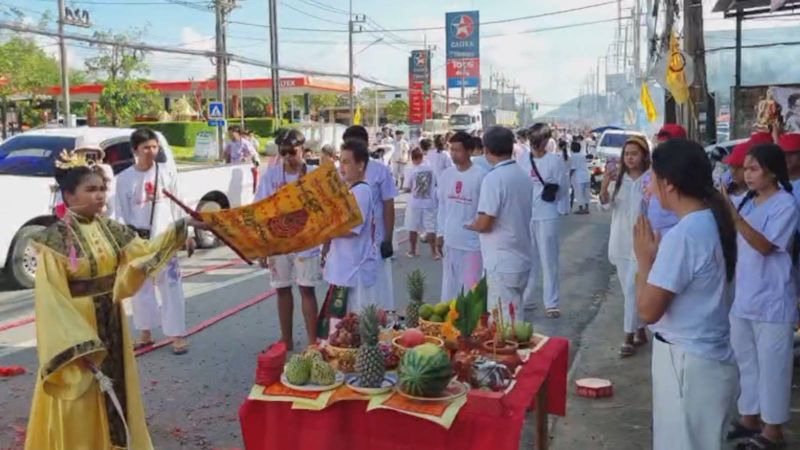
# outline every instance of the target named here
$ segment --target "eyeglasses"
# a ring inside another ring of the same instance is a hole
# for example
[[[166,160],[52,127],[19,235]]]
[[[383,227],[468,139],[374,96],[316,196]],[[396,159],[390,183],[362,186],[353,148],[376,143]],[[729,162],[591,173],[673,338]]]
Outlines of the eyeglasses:
[[[289,156],[289,155],[293,156],[297,154],[297,148],[289,146],[285,146],[287,147],[281,147],[279,148],[279,152],[281,156]]]

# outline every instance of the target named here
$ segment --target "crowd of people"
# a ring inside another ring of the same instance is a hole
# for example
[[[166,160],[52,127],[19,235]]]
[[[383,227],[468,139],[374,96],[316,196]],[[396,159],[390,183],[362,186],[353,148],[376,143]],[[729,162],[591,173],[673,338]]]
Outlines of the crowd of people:
[[[784,448],[782,425],[788,421],[794,332],[797,324],[797,234],[800,229],[800,134],[753,134],[724,160],[729,170],[717,180],[704,149],[676,125],[667,125],[656,135],[657,147],[637,135],[625,142],[620,160],[608,163],[598,201],[612,212],[608,256],[617,271],[624,299],[622,358],[631,356],[653,336],[653,448],[722,449],[730,439],[746,439],[742,445],[753,450]],[[306,151],[305,138],[299,130],[281,130],[276,137],[280,158],[261,172],[254,201],[266,198],[325,162],[334,163],[355,199],[364,222],[315,249],[263,259],[277,294],[281,339],[292,349],[293,287],[297,285],[309,344],[325,338],[334,321],[369,304],[396,311],[392,282],[396,198],[400,191],[409,192],[405,225],[410,234],[408,258],[417,258],[420,239],[429,245],[432,259],[443,262],[441,300],[448,301],[486,276],[489,299],[500,299],[505,316],[514,308],[535,309],[534,288],[540,277],[546,318],[560,318],[559,232],[564,214],[589,214],[587,147],[580,136],[559,135],[544,122],[515,132],[492,126],[477,138],[461,131],[409,143],[399,130],[371,143],[366,128],[352,125],[344,133],[341,148],[323,147],[319,161]],[[33,240],[40,257],[36,283],[37,335],[42,376],[37,382],[30,419],[27,448],[153,448],[146,429],[133,350],[152,344],[151,330],[160,326],[173,341],[173,353],[186,353],[184,301],[175,251],[195,248],[188,228],[207,226],[187,217],[160,194],[162,186],[179,193],[173,168],[158,160],[159,142],[153,130],[139,129],[130,137],[137,163],[117,176],[113,202],[107,198],[108,176],[88,155],[99,150],[90,145],[60,157],[55,173],[66,207],[61,220]],[[250,161],[256,147],[236,128],[225,151],[227,161]],[[141,333],[134,343],[119,304],[131,296],[135,327]],[[329,285],[321,309],[314,290],[324,280]],[[108,202],[114,205],[113,220],[106,216]],[[376,143],[390,149],[376,154]]]

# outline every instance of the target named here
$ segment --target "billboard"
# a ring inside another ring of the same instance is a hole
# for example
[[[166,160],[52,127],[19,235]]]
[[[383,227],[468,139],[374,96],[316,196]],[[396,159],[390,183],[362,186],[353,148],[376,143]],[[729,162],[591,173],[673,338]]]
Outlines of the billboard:
[[[446,13],[446,46],[447,68],[447,87],[478,87],[480,83],[480,68],[479,11],[466,11]]]
[[[426,50],[413,50],[409,59],[409,99],[408,124],[422,124],[424,118],[432,118],[432,97],[430,94],[430,77],[431,71],[430,56],[430,51]]]

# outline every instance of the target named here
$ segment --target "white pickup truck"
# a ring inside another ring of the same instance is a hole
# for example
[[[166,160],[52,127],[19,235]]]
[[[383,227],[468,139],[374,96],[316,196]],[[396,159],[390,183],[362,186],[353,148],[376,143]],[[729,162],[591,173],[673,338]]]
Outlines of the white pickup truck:
[[[31,235],[45,228],[55,221],[54,210],[57,189],[53,178],[54,160],[63,149],[72,149],[79,138],[86,142],[98,143],[105,151],[105,162],[112,167],[115,175],[132,165],[134,160],[129,139],[133,129],[80,127],[76,128],[50,128],[35,130],[15,136],[0,144],[0,229],[0,266],[19,287],[32,287],[36,264],[35,256],[28,244]],[[181,196],[188,205],[197,210],[214,210],[235,207],[252,202],[254,181],[250,163],[228,165],[209,163],[198,165],[176,165],[171,148],[160,133],[159,138],[163,152],[163,161],[177,170]],[[206,232],[197,232],[198,243],[202,248],[216,245],[215,238]]]

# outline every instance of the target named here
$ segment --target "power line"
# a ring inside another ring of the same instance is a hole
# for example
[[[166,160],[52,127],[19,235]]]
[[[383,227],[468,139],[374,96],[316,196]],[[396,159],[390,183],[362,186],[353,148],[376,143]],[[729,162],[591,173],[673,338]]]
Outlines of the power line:
[[[218,54],[212,50],[203,50],[185,49],[145,43],[122,43],[111,40],[76,34],[70,34],[64,33],[64,39],[97,44],[117,46],[136,49],[148,52],[170,53],[204,57],[214,57]],[[263,61],[227,52],[227,57],[230,61],[265,68],[276,68],[283,71],[314,76],[323,76],[335,78],[348,78],[349,74],[288,66],[275,66]],[[35,34],[52,37],[59,37],[59,32],[36,28],[19,24],[0,21],[0,28],[18,32]],[[365,75],[353,74],[354,78],[375,85],[398,89],[406,88],[386,83]]]
[[[597,24],[607,23],[631,19],[628,17],[624,17],[620,18],[615,18],[592,21],[549,27],[525,30],[517,32],[503,33],[481,36],[481,39],[486,39],[500,37],[517,35],[535,33],[580,27]]]
[[[284,1],[279,2],[284,6],[292,10],[308,17],[329,23],[341,25],[347,25],[346,23],[328,19],[309,13],[293,6]]]
[[[590,9],[617,3],[617,0],[609,0],[604,2],[572,8],[531,15],[484,22],[480,22],[479,25],[483,26],[507,23],[518,21],[547,17]],[[325,29],[298,27],[280,27],[281,30],[294,31],[316,32],[347,33],[349,30],[333,29]],[[412,32],[427,31],[444,30],[446,26],[438,26],[436,27],[404,28],[394,29],[383,29],[380,31],[393,33],[398,32]],[[236,21],[229,21],[229,23],[236,23],[242,25],[252,26],[264,28],[268,28],[268,26],[259,24]],[[629,19],[629,17],[625,17],[622,19]],[[591,24],[591,21],[586,24]]]
[[[300,2],[313,7],[326,11],[344,15],[349,17],[349,12],[345,10],[330,6],[315,0],[299,0]]]
[[[171,2],[166,0],[162,1],[109,1],[87,0],[76,0],[81,5],[93,5],[110,6],[119,5],[132,6],[141,5],[145,6],[160,5],[164,6],[173,5],[181,6],[194,5],[207,5],[208,1],[197,1],[189,0],[178,2]],[[52,3],[52,0],[35,0],[44,3]]]
[[[789,41],[785,42],[769,43],[756,44],[742,45],[741,48],[744,49],[763,48],[767,48],[779,46],[791,46],[800,45],[800,41]],[[721,47],[709,48],[705,50],[706,53],[713,52],[728,50],[735,50],[737,46],[725,46]]]

